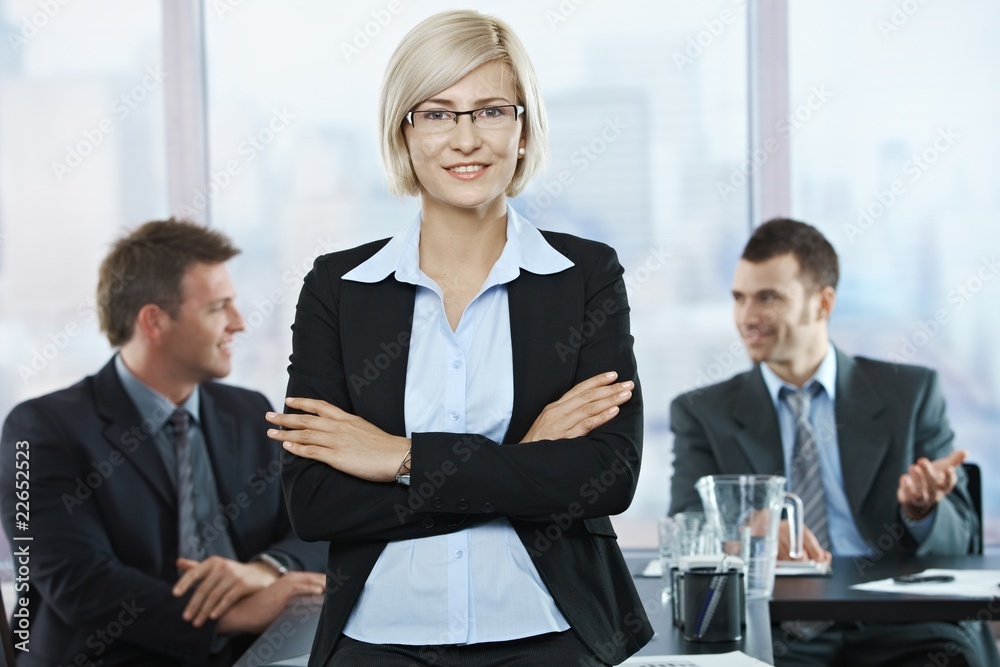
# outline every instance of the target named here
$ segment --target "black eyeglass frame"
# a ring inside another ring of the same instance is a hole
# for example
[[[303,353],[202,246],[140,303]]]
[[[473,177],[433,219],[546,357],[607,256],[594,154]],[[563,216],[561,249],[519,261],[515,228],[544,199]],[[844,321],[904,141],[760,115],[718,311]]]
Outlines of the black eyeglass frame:
[[[477,112],[481,112],[488,109],[499,108],[506,108],[510,107],[514,108],[514,123],[525,113],[525,109],[524,105],[509,104],[505,105],[489,105],[472,110],[462,111],[456,111],[445,109],[435,109],[415,110],[407,112],[405,119],[412,127],[415,127],[413,117],[414,113],[437,112],[445,112],[450,114],[454,114],[454,121],[457,126],[460,117],[464,115],[469,115],[471,121],[475,124]]]

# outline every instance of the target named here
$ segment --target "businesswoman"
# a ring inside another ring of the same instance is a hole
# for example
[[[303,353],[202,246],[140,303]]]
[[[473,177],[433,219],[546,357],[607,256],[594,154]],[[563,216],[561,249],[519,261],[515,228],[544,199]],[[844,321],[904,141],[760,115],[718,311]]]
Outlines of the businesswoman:
[[[474,11],[453,11],[432,16],[407,34],[392,57],[381,90],[380,132],[382,156],[393,193],[420,197],[420,213],[395,237],[320,257],[305,281],[295,314],[287,405],[291,414],[267,416],[288,453],[281,475],[294,529],[305,540],[329,540],[328,586],[310,665],[596,665],[618,663],[647,642],[652,632],[608,520],[629,506],[638,476],[642,442],[642,412],[622,269],[611,247],[565,234],[539,231],[507,204],[535,174],[547,149],[546,118],[533,68],[519,40],[503,22]]]

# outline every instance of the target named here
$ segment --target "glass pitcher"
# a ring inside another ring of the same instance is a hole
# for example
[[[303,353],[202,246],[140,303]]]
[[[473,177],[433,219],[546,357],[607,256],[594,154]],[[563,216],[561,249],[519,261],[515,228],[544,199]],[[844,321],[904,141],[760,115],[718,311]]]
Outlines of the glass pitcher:
[[[710,475],[699,479],[695,486],[700,495],[708,522],[713,524],[721,538],[723,551],[741,557],[747,565],[746,588],[747,598],[770,598],[773,592],[775,567],[777,555],[779,527],[783,508],[787,511],[790,537],[790,557],[797,558],[802,554],[803,516],[802,501],[794,494],[785,492],[786,479],[782,476],[762,475]]]

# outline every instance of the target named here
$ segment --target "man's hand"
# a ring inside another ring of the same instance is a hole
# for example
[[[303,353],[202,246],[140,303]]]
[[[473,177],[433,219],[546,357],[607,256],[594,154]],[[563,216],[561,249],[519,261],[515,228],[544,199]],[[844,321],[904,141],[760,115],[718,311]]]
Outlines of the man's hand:
[[[592,377],[577,384],[556,401],[547,405],[536,419],[521,443],[577,437],[581,437],[618,415],[619,407],[631,398],[634,384],[631,380],[620,383],[613,383],[617,378],[617,372],[608,372]]]
[[[904,517],[912,521],[918,521],[926,517],[942,499],[952,491],[957,481],[957,468],[967,457],[966,450],[955,450],[947,456],[932,462],[923,456],[910,466],[907,474],[901,475],[897,492],[897,499]]]
[[[220,619],[216,632],[220,634],[243,633],[260,634],[274,621],[295,597],[309,595],[322,596],[325,588],[325,575],[311,572],[289,572],[266,588],[243,598],[228,610]]]
[[[803,534],[803,554],[797,559],[790,558],[790,542],[788,520],[782,520],[780,524],[779,533],[778,560],[787,560],[826,562],[832,559],[832,554],[821,546],[814,534],[808,527],[804,527]]]
[[[177,559],[178,568],[184,573],[171,592],[176,597],[181,597],[190,589],[194,588],[194,592],[182,615],[184,620],[191,622],[196,627],[200,627],[209,619],[215,620],[220,618],[240,600],[272,585],[279,578],[273,569],[262,563],[245,564],[217,556],[212,556],[200,562],[182,558]]]

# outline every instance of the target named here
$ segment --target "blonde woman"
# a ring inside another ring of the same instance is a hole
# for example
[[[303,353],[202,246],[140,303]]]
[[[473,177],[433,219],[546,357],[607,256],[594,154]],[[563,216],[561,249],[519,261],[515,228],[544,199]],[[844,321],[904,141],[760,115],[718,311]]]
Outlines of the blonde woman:
[[[381,152],[393,193],[420,197],[418,217],[394,238],[320,257],[306,280],[296,309],[286,415],[269,414],[274,437],[292,454],[284,464],[283,481],[294,530],[305,540],[329,540],[328,589],[310,665],[596,665],[620,663],[653,635],[608,519],[629,507],[638,477],[642,438],[642,411],[621,265],[611,247],[564,234],[539,231],[507,204],[538,170],[547,150],[547,121],[533,68],[519,40],[503,22],[472,10],[436,14],[411,30],[394,53],[382,85],[380,118]]]

